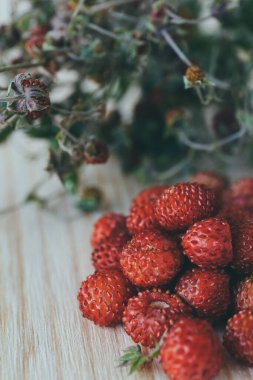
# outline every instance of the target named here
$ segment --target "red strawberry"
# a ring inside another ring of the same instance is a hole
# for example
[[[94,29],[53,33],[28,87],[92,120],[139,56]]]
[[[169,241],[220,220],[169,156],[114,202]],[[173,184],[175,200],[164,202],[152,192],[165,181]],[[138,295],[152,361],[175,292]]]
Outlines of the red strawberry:
[[[232,230],[232,239],[234,256],[233,260],[231,264],[232,268],[238,273],[247,275],[253,273],[253,221],[251,222],[246,222],[236,226]]]
[[[230,227],[233,227],[242,223],[249,222],[253,222],[253,216],[249,211],[242,209],[233,207],[233,205],[224,205],[221,209],[217,215],[217,217],[224,219],[229,223]]]
[[[207,187],[212,190],[218,195],[225,189],[226,185],[226,181],[224,177],[214,172],[210,171],[200,171],[196,173],[196,174],[192,176],[191,181],[196,183],[205,185]]]
[[[139,204],[139,203],[145,201],[143,202],[149,201],[152,199],[156,199],[167,187],[168,189],[168,185],[157,185],[145,189],[135,196],[136,197],[132,200],[131,207],[132,207]]]
[[[226,221],[216,218],[210,218],[196,223],[187,231],[182,240],[182,245],[184,249],[184,252],[193,263],[204,268],[214,268],[226,266],[232,259],[232,239],[229,225]]]
[[[160,351],[161,362],[164,370],[171,380],[209,380],[218,374],[223,364],[223,350],[218,338],[218,337],[212,327],[207,321],[199,319],[195,319],[188,317],[184,317],[173,325],[167,335]]]
[[[156,186],[146,189],[137,195],[134,199],[131,206],[130,213],[127,219],[127,227],[131,234],[135,234],[142,231],[150,229],[154,229],[158,224],[156,220],[154,210],[155,202],[157,198],[163,191],[168,186],[164,186]]]
[[[128,232],[126,226],[126,218],[124,215],[118,214],[111,212],[109,212],[100,217],[96,222],[93,227],[92,233],[91,236],[91,244],[94,249],[98,243],[99,243],[106,238],[108,238],[113,231],[119,228],[121,231],[125,231],[127,235]]]
[[[245,310],[248,309],[252,311],[253,313],[253,275],[249,277],[242,280],[239,284],[236,289],[235,296],[235,306],[237,311]]]
[[[109,153],[107,145],[103,142],[92,137],[87,140],[84,145],[84,161],[88,164],[99,164],[104,163],[108,160],[109,156]]]
[[[203,185],[201,185],[194,183],[182,183],[177,185],[172,186],[164,191],[158,198],[156,202],[156,209],[155,209],[157,220],[163,228],[172,231],[186,229],[199,220],[209,217],[215,212],[216,200],[214,193]]]
[[[154,207],[154,199],[153,201],[147,202],[141,202],[138,204],[131,208],[130,213],[127,219],[127,227],[129,231],[132,235],[134,235],[142,231],[151,230],[159,227],[157,222],[155,218]]]
[[[215,320],[225,315],[229,305],[230,301],[229,276],[222,271],[218,271],[206,270],[198,268],[194,268],[183,275],[176,286],[176,292],[189,304],[194,308],[199,317]]]
[[[235,315],[231,318],[228,321],[224,338],[224,342],[225,346],[230,353],[238,360],[242,363],[249,366],[253,366],[253,312],[249,310],[244,310]]]
[[[183,261],[183,256],[177,243],[169,237],[158,231],[146,231],[135,235],[129,243],[124,247],[120,261],[121,267],[126,277],[134,284],[141,287],[151,287],[166,284],[174,278],[180,269]]]
[[[128,241],[130,237],[123,230],[123,234],[120,229],[117,229],[112,232],[110,236],[106,238],[97,244],[92,254],[92,261],[94,266],[96,270],[117,268],[120,269],[120,265],[119,263],[122,251],[124,246]]]
[[[142,344],[143,346],[154,347],[156,343],[160,340],[166,329],[170,328],[182,315],[191,315],[192,311],[191,307],[184,303],[178,296],[169,294],[169,292],[162,292],[159,288],[138,293],[138,295],[129,299],[127,306],[124,311],[123,320],[125,330],[129,336],[130,335],[134,342]]]
[[[225,192],[224,197],[224,202],[228,204],[232,205],[236,208],[237,207],[245,209],[248,211],[253,212],[253,178],[242,178],[231,185],[229,189]]]
[[[96,272],[88,277],[85,281],[83,281],[77,297],[80,304],[80,309],[82,312],[84,317],[92,321],[96,324],[102,326],[110,326],[115,325],[121,321],[125,304],[130,295],[130,291],[127,280],[124,277],[118,270],[107,270],[109,271]]]

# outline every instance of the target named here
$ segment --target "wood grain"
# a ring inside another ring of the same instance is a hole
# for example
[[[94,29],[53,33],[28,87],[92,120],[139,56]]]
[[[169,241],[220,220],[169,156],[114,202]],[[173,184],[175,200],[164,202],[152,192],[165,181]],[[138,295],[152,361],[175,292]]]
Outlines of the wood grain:
[[[97,327],[82,318],[79,312],[76,296],[80,282],[91,272],[89,236],[92,224],[99,215],[98,213],[85,217],[73,212],[73,206],[69,199],[63,198],[52,205],[52,212],[42,211],[37,206],[30,204],[0,218],[0,340],[1,380],[56,380],[122,380],[128,378],[126,369],[117,368],[117,360],[122,350],[133,343],[120,328],[114,329]],[[46,151],[43,143],[33,143],[18,134],[8,144],[0,148],[0,209],[19,202],[33,185],[40,179],[46,164]],[[127,211],[130,199],[140,188],[134,180],[124,178],[114,161],[110,161],[106,166],[89,169],[86,173],[86,179],[89,184],[101,184],[105,190],[106,202],[105,208],[123,212]],[[240,368],[228,359],[225,368],[217,379],[232,380],[253,379],[253,371]],[[141,380],[165,380],[165,376],[156,361],[153,366],[132,377]],[[53,178],[41,193],[47,194],[61,189],[57,180]],[[36,155],[43,152],[39,160]]]

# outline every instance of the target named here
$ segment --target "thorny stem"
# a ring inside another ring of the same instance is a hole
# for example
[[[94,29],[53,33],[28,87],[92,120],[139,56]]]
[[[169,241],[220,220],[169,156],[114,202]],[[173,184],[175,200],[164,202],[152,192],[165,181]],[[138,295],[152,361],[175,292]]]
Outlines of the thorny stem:
[[[7,65],[0,67],[0,72],[13,71],[20,69],[27,68],[29,68],[38,67],[42,65],[42,62],[37,62],[33,63],[29,62],[25,62],[21,64]]]
[[[207,144],[195,142],[190,140],[187,135],[183,132],[179,133],[179,137],[182,143],[183,143],[187,146],[195,150],[205,151],[207,152],[211,152],[234,141],[239,139],[245,135],[247,131],[245,127],[242,127],[239,131],[229,136],[212,143]]]

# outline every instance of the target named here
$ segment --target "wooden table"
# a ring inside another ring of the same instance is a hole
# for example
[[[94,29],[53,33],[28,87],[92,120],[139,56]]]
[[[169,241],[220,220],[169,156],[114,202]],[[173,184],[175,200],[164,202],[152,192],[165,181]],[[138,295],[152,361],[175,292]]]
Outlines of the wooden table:
[[[97,327],[81,317],[76,299],[76,295],[81,281],[92,271],[90,259],[91,248],[89,242],[92,223],[97,219],[99,213],[81,217],[74,211],[69,199],[63,198],[53,203],[51,212],[42,211],[33,203],[0,217],[0,321],[1,329],[0,342],[1,380],[119,380],[127,379],[127,369],[117,367],[117,360],[122,350],[132,344],[130,338],[123,332],[121,327],[114,329]],[[42,178],[47,156],[44,144],[24,139],[19,131],[9,143],[0,147],[0,209],[19,202],[35,183]],[[138,192],[139,186],[131,179],[124,179],[115,162],[111,161],[105,166],[89,168],[86,174],[88,184],[101,184],[105,191],[107,205],[105,209],[127,213],[130,198]],[[218,379],[237,380],[253,380],[253,371],[240,368],[228,359],[226,367],[221,373]],[[159,380],[166,379],[157,361],[153,366],[144,370],[133,378],[147,380]],[[52,193],[61,189],[55,177],[42,190],[42,194]]]

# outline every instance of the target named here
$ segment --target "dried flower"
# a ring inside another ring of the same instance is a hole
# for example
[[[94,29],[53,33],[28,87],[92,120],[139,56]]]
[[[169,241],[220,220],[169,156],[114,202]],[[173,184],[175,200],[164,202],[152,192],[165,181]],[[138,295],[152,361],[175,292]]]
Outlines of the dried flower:
[[[49,93],[48,88],[43,82],[38,79],[32,78],[31,74],[18,74],[11,83],[9,92],[12,90],[15,94],[17,96],[8,101],[8,109],[24,115],[29,119],[34,120],[41,116],[43,113],[49,109],[50,105]]]
[[[186,88],[188,88],[201,85],[205,83],[205,75],[198,65],[192,65],[187,68],[186,72],[184,77],[185,83]]]

